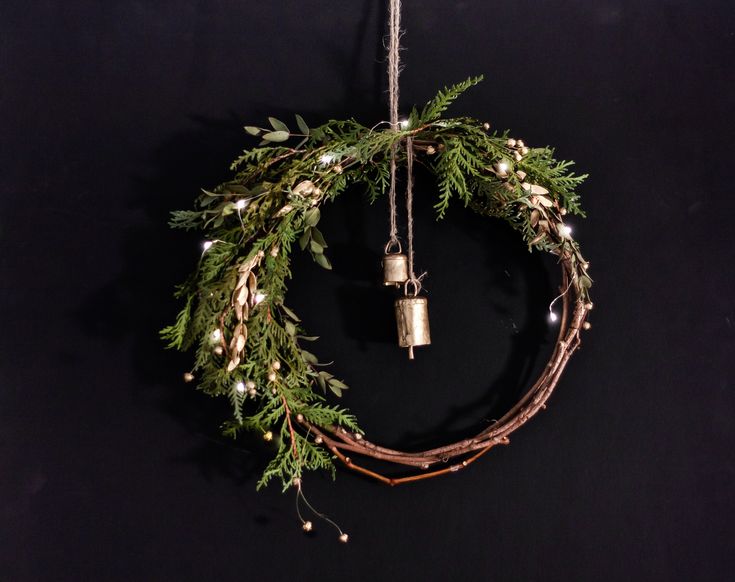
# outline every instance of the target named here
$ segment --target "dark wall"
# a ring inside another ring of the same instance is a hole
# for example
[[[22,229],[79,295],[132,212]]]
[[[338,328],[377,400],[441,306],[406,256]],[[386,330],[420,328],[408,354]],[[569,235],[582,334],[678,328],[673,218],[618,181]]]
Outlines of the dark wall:
[[[392,490],[340,469],[335,483],[320,475],[306,478],[309,498],[351,534],[347,547],[321,521],[311,538],[301,533],[291,492],[282,496],[277,485],[257,494],[254,485],[270,452],[263,443],[223,441],[216,428],[228,413],[226,403],[210,400],[179,380],[190,358],[164,351],[156,335],[178,309],[170,293],[196,262],[201,238],[167,230],[168,210],[189,207],[199,188],[226,180],[229,161],[251,143],[241,125],[299,112],[312,124],[351,114],[372,125],[387,116],[381,42],[385,9],[382,2],[84,1],[4,1],[0,7],[0,242],[0,580],[542,580],[726,580],[735,564],[733,352],[735,333],[732,159],[733,143],[735,16],[729,1],[615,1],[485,2],[405,1],[402,103],[423,103],[441,86],[483,72],[487,80],[458,101],[452,113],[480,117],[536,145],[551,144],[592,176],[581,191],[589,219],[572,221],[595,278],[592,326],[546,411],[514,436],[513,442],[458,475]],[[554,336],[544,314],[558,281],[554,263],[528,253],[507,228],[457,207],[439,225],[432,219],[433,184],[419,175],[417,232],[419,264],[428,271],[434,341],[410,365],[392,341],[391,296],[377,284],[379,255],[387,232],[385,202],[369,208],[355,191],[334,204],[323,218],[335,269],[327,274],[297,252],[290,300],[320,339],[316,349],[352,387],[344,402],[356,412],[371,439],[410,448],[458,437],[503,415],[547,356]]]

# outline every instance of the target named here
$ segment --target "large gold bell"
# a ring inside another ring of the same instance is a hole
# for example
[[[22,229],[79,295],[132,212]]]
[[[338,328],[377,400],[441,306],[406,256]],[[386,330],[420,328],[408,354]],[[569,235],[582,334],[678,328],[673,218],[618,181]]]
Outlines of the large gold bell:
[[[386,253],[382,260],[384,280],[384,285],[388,286],[392,285],[397,287],[404,284],[408,279],[408,263],[407,256],[399,252],[395,253]]]
[[[428,301],[426,297],[415,297],[403,297],[395,301],[395,309],[398,333],[398,341],[400,347],[407,347],[409,350],[409,358],[414,359],[413,347],[427,345],[431,344],[428,312]]]

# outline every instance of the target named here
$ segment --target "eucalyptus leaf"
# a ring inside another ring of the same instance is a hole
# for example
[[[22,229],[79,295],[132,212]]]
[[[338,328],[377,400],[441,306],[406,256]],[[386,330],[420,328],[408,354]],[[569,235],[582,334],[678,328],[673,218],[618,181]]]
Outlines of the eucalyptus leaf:
[[[318,254],[322,254],[324,250],[323,247],[312,238],[310,242],[310,248],[312,252]]]
[[[299,129],[304,135],[308,136],[310,132],[308,125],[305,122],[301,115],[297,114],[295,114],[295,118]]]
[[[313,240],[317,243],[323,248],[327,248],[328,246],[321,232],[314,226],[311,230],[311,236]]]
[[[311,208],[304,213],[304,218],[305,222],[308,226],[313,227],[317,225],[320,219],[320,211],[318,207],[313,207],[315,208]]]
[[[284,304],[281,304],[281,309],[294,321],[299,322],[301,321],[299,317],[289,308]]]
[[[303,360],[308,363],[313,365],[318,364],[318,358],[313,354],[305,350],[302,350],[301,352]]]
[[[338,397],[342,397],[342,393],[341,389],[331,384],[330,383],[329,387],[332,392]]]
[[[290,134],[290,131],[286,124],[274,117],[267,117],[272,127],[277,131],[282,131]]]
[[[304,232],[299,239],[298,243],[301,249],[301,250],[305,250],[307,246],[309,243],[311,235],[310,234],[310,230],[312,229],[307,228]]]
[[[296,327],[292,322],[288,321],[286,321],[284,326],[287,333],[291,336],[295,336],[296,334]]]
[[[332,269],[332,266],[328,258],[323,254],[316,254],[315,253],[314,258],[317,263],[318,264],[325,269],[330,270]]]
[[[260,134],[261,130],[258,128],[254,126],[245,126],[244,128],[246,132],[250,134],[250,135],[257,136]]]
[[[263,135],[264,141],[269,142],[282,142],[286,141],[290,136],[290,132],[283,130],[277,130],[279,131],[268,132]]]

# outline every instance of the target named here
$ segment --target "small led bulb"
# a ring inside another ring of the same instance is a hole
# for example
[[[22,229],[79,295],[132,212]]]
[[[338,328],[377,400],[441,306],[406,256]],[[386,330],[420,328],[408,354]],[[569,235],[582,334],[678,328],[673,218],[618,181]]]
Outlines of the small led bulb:
[[[265,300],[266,296],[267,295],[261,292],[257,292],[254,298],[255,304],[258,304]]]
[[[202,245],[205,252],[210,249],[213,244],[213,242],[211,241],[204,241]]]
[[[553,323],[554,321],[555,323],[558,319],[558,317],[556,313],[552,311],[550,311],[549,314],[549,321]]]
[[[238,382],[236,385],[236,391],[241,394],[242,394],[245,392],[246,388],[244,383],[242,382]]]
[[[561,233],[564,237],[570,237],[572,232],[572,228],[570,226],[566,225],[562,225],[560,229]]]
[[[213,330],[211,334],[211,340],[214,342],[219,342],[221,338],[221,333],[220,329],[216,328],[218,329]]]
[[[247,201],[245,199],[241,199],[236,202],[236,207],[239,211],[240,210],[244,209],[247,205]]]
[[[323,165],[329,165],[334,159],[334,155],[330,154],[324,154],[319,158],[319,162]]]

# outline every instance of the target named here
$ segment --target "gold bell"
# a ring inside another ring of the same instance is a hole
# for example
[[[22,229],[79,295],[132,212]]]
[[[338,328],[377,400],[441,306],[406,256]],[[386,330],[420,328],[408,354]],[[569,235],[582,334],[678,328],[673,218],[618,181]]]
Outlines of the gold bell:
[[[397,287],[404,284],[408,279],[408,263],[407,256],[399,252],[397,253],[389,253],[384,256],[382,261],[384,280],[384,285],[388,286],[392,285]]]
[[[392,285],[397,287],[406,283],[409,279],[408,268],[408,257],[402,253],[402,248],[399,241],[396,239],[388,242],[385,247],[384,252],[384,256],[382,262],[384,278],[384,285],[388,286]]]
[[[408,347],[409,351],[409,359],[414,359],[413,347],[431,344],[428,311],[428,298],[416,296],[410,297],[406,296],[395,301],[395,310],[397,323],[398,337],[398,342],[400,347]]]

